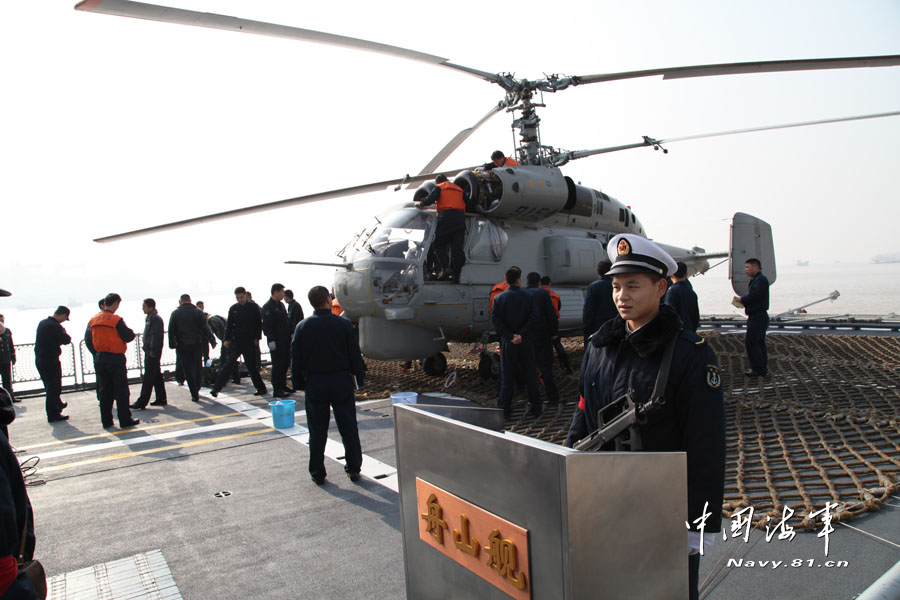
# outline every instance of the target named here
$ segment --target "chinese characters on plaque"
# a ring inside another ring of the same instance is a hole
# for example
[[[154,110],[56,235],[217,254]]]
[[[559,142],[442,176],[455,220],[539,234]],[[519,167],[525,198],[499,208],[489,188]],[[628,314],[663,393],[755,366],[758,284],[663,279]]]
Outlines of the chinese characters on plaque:
[[[416,485],[418,510],[420,517],[419,538],[493,585],[515,598],[530,598],[528,531],[474,505],[444,490],[417,478]]]

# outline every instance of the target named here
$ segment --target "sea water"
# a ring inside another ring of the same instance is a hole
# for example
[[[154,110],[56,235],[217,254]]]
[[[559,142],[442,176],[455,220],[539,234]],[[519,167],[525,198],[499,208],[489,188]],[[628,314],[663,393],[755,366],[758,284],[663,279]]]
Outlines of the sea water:
[[[820,302],[808,308],[807,313],[819,315],[860,315],[877,316],[900,315],[900,263],[881,264],[869,263],[844,263],[822,264],[810,263],[809,266],[787,265],[778,267],[776,280],[770,288],[770,316],[784,313],[827,297],[836,290],[840,294],[837,300]],[[742,315],[743,311],[733,307],[730,302],[734,296],[726,262],[690,279],[698,297],[701,315]],[[52,313],[58,303],[49,304],[45,307],[15,308],[15,296],[0,299],[0,313],[5,315],[6,323],[13,332],[15,344],[31,343],[38,323]],[[82,339],[88,321],[98,310],[94,304],[70,305],[72,319],[63,325],[76,343]],[[117,312],[136,333],[142,333],[145,317],[141,309],[142,299],[125,299]],[[194,300],[204,300],[206,312],[227,316],[227,310],[234,301],[234,295],[218,293],[207,296],[191,291]],[[177,307],[177,298],[157,298],[157,309],[167,324],[171,312]],[[296,292],[306,315],[310,314],[311,308],[305,300],[305,292]],[[261,289],[256,300],[261,306],[269,297]],[[147,296],[154,296],[153,291],[148,289]]]

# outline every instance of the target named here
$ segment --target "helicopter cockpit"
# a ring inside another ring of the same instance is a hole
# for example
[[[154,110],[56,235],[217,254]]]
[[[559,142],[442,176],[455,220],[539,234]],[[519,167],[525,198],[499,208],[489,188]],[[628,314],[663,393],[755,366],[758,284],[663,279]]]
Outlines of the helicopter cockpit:
[[[432,226],[433,215],[413,208],[404,207],[390,211],[380,217],[377,226],[370,230],[366,230],[351,243],[352,248],[347,257],[351,262],[372,257],[405,259],[418,262],[424,255],[424,247]]]
[[[388,211],[378,219],[378,224],[373,228],[364,230],[341,252],[348,263],[352,263],[354,271],[367,270],[373,299],[384,304],[402,305],[408,303],[419,290],[422,282],[422,270],[428,241],[433,228],[434,214],[428,211],[421,211],[410,205]]]

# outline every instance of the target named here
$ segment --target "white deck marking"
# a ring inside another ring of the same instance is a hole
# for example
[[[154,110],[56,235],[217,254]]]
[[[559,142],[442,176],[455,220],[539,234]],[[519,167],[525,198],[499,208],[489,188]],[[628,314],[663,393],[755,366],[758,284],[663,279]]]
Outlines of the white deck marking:
[[[48,578],[48,600],[84,600],[102,598],[106,600],[177,600],[182,598],[168,565],[160,550],[152,551],[58,575]]]
[[[399,492],[399,486],[396,467],[387,464],[363,453],[361,473],[375,482],[395,492]],[[217,402],[269,426],[273,427],[271,412],[231,397],[221,392],[214,398],[208,394],[201,391],[201,395],[206,399]],[[309,429],[296,423],[293,427],[284,429],[275,429],[288,437],[304,445],[308,445]],[[325,456],[334,460],[343,466],[343,462],[337,458],[344,456],[344,449],[341,443],[328,438],[325,449]],[[363,406],[376,402],[385,402],[381,399],[358,403],[357,407]],[[295,416],[305,416],[305,411],[295,411]]]
[[[47,452],[23,457],[22,462],[33,456],[37,456],[42,460],[117,448],[134,446],[147,443],[195,435],[227,429],[259,424],[260,420],[252,419],[243,419],[206,426],[168,432],[106,442],[77,446],[61,450]]]

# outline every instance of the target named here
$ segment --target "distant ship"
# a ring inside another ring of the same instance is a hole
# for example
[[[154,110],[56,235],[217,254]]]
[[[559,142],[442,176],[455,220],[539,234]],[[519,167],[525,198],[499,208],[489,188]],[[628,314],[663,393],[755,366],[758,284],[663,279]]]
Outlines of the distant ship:
[[[896,263],[900,262],[900,253],[894,253],[890,254],[880,254],[875,256],[872,260],[872,262],[881,264],[882,263]]]
[[[809,265],[809,261],[807,260],[797,260],[795,265],[802,267],[808,267]]]

